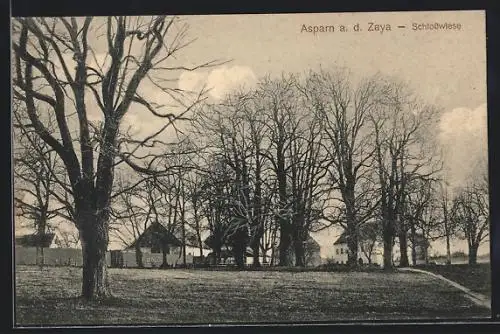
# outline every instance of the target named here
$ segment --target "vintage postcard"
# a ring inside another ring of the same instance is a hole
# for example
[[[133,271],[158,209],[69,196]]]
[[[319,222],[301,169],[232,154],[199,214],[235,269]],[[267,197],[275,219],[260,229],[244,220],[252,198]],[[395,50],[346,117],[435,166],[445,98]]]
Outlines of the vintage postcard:
[[[426,11],[410,12],[92,17],[12,17],[12,109],[14,194],[15,326],[32,326],[293,323],[297,322],[465,320],[491,318],[485,11]]]

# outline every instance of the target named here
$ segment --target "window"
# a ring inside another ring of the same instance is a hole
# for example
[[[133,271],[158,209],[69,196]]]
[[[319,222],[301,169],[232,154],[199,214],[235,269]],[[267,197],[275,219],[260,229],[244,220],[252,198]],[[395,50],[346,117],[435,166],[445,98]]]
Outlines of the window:
[[[344,250],[345,249],[341,248],[341,254],[344,254]]]
[[[336,251],[336,255],[339,255],[339,249],[337,247]]]

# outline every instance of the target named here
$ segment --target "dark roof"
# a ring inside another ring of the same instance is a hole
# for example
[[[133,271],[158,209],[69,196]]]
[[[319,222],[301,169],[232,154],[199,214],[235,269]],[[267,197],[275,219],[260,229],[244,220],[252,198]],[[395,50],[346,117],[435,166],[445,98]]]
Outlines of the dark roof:
[[[334,243],[334,245],[345,244],[347,243],[347,233],[345,232],[343,232],[340,236]]]
[[[131,249],[135,247],[136,243],[139,243],[141,247],[152,247],[159,244],[162,245],[173,246],[175,247],[182,246],[182,242],[172,233],[165,228],[161,223],[155,222],[148,227],[139,237],[139,238],[130,245],[127,249]]]
[[[321,247],[317,241],[311,236],[309,235],[306,241],[309,247],[313,247],[314,250],[319,251],[320,251]]]
[[[56,234],[52,233],[46,233],[44,234],[36,234],[26,235],[20,236],[15,238],[15,245],[17,246],[30,247],[37,247],[48,248],[52,242]]]

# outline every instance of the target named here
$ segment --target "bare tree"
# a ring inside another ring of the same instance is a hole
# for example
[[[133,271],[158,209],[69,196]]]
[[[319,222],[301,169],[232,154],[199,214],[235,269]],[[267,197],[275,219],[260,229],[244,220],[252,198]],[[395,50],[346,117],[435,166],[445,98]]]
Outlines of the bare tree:
[[[199,248],[200,256],[203,256],[203,250],[204,248],[202,236],[206,228],[202,214],[203,201],[204,201],[201,187],[202,187],[203,178],[202,174],[195,170],[193,170],[187,175],[186,182],[186,199],[189,204],[188,212],[191,213],[187,223],[193,233],[193,244]]]
[[[323,137],[323,125],[322,120],[313,113],[306,113],[304,118],[299,118],[299,122],[301,126],[293,135],[293,139],[290,146],[289,160],[291,161],[289,174],[292,214],[293,230],[292,234],[293,244],[293,250],[296,266],[304,266],[306,262],[305,246],[308,241],[309,231],[318,231],[326,227],[321,221],[322,214],[327,203],[327,189],[325,189],[326,183],[327,165],[329,160],[323,149],[322,141]]]
[[[376,247],[380,239],[380,222],[375,220],[371,220],[362,225],[359,232],[359,243],[361,251],[367,259],[369,264],[372,264],[372,259],[377,247]]]
[[[111,198],[115,167],[123,162],[138,172],[149,174],[161,172],[161,155],[138,155],[145,146],[152,147],[162,142],[154,140],[202,100],[198,93],[193,100],[183,92],[168,86],[169,79],[163,74],[194,69],[175,64],[167,66],[189,42],[185,42],[186,26],[179,28],[178,19],[159,16],[147,18],[138,17],[76,18],[17,18],[13,21],[14,81],[14,97],[24,103],[32,126],[40,138],[55,151],[63,162],[69,180],[74,206],[74,221],[80,233],[83,257],[82,296],[86,299],[100,299],[110,295],[105,256],[109,239],[108,235]],[[143,139],[127,140],[119,136],[120,126],[133,105],[165,122],[159,130]],[[181,106],[179,113],[161,111],[162,106],[148,101],[148,96],[140,94],[139,86],[146,80]],[[44,118],[36,112],[40,105],[48,106],[57,118],[58,134],[44,126]],[[99,126],[93,126],[89,119],[91,109],[100,111],[104,120]],[[105,54],[109,64],[103,67],[97,59],[97,53]],[[100,51],[95,43],[103,33],[106,42]],[[93,132],[98,137],[98,143],[93,142]],[[213,65],[208,63],[201,66]]]
[[[126,181],[125,177],[121,175],[115,183],[117,189],[126,189],[126,191],[119,191],[118,196],[114,197],[114,202],[112,206],[112,218],[110,224],[110,235],[117,238],[126,247],[133,245],[135,246],[136,262],[139,268],[144,268],[142,252],[139,241],[140,236],[142,235],[154,220],[155,207],[159,205],[161,198],[154,193],[154,185],[151,179],[135,187],[130,187],[130,182]]]
[[[411,244],[411,256],[413,265],[417,265],[417,249],[421,240],[418,234],[420,229],[422,233],[428,235],[434,228],[436,210],[430,207],[434,205],[432,200],[435,200],[435,191],[432,180],[421,178],[417,175],[413,178],[407,175],[404,197],[402,207],[401,219],[397,227],[399,233],[401,258],[408,259],[407,248],[407,243],[403,242],[403,246],[400,241],[409,239]],[[408,266],[407,260],[400,261],[400,266]]]
[[[35,231],[35,238],[41,242],[37,242],[37,264],[44,266],[44,249],[42,240],[51,229],[50,221],[57,217],[70,221],[72,220],[70,205],[66,202],[57,200],[64,197],[64,190],[57,184],[63,179],[62,175],[61,162],[54,151],[29,128],[22,121],[22,114],[17,105],[14,109],[14,118],[15,138],[14,165],[15,187],[16,192],[24,194],[21,196],[16,196],[15,199],[18,215],[28,219]]]
[[[54,229],[58,231],[58,238],[56,239],[56,243],[58,247],[63,248],[77,248],[79,244],[80,240],[79,233],[78,235],[78,230],[69,230],[66,228],[61,228],[58,226]]]
[[[489,235],[489,214],[488,191],[487,182],[478,182],[468,185],[460,190],[453,201],[452,215],[452,219],[457,225],[459,232],[467,241],[469,253],[469,264],[477,264],[477,255],[479,246],[486,240]]]
[[[279,225],[279,266],[289,266],[292,262],[290,256],[293,239],[292,210],[291,203],[289,200],[290,191],[287,176],[291,167],[291,162],[287,157],[294,134],[299,125],[298,119],[293,116],[298,104],[297,79],[294,75],[282,75],[281,78],[275,79],[265,78],[261,80],[256,96],[260,104],[260,109],[265,113],[266,119],[266,131],[269,137],[269,151],[263,153],[267,160],[270,164],[277,181],[278,194],[277,207],[274,211],[276,219]]]
[[[207,227],[209,234],[205,241],[206,245],[213,250],[216,264],[219,264],[221,260],[221,253],[223,248],[226,244],[226,233],[228,221],[228,214],[227,210],[228,204],[228,198],[230,179],[226,164],[219,157],[209,156],[207,165],[209,173],[205,174],[202,181],[200,189],[200,195],[202,199],[201,213],[207,222]]]
[[[394,239],[398,231],[398,225],[401,221],[405,196],[405,190],[410,177],[424,178],[433,175],[440,167],[432,148],[433,140],[431,127],[437,110],[432,106],[426,105],[413,95],[405,85],[393,80],[381,80],[378,106],[370,116],[371,124],[373,128],[376,148],[375,159],[380,191],[380,212],[382,220],[382,235],[384,243],[384,268],[391,268]],[[406,228],[400,228],[401,265],[406,266],[408,265]]]
[[[368,117],[373,110],[379,97],[377,77],[367,79],[360,83],[358,87],[352,88],[350,74],[346,71],[339,70],[332,72],[321,70],[317,73],[311,73],[305,88],[306,93],[325,126],[324,146],[330,158],[329,177],[332,183],[332,187],[340,193],[340,198],[346,218],[342,220],[346,232],[348,247],[348,264],[354,266],[358,265],[359,228],[372,216],[378,204],[374,198],[376,194],[376,185],[372,182],[371,171],[372,158],[375,152],[371,132],[368,126]]]
[[[456,236],[457,232],[457,227],[456,222],[452,219],[453,199],[451,195],[449,189],[448,184],[445,179],[439,184],[439,188],[436,195],[440,213],[440,217],[441,219],[438,228],[440,233],[439,238],[444,238],[446,245],[446,264],[449,265],[451,264],[451,240]]]

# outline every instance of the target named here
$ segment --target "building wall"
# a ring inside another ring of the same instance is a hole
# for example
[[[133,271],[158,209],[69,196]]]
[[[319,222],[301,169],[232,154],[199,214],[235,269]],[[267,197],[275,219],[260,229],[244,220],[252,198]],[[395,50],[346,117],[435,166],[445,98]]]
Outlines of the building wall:
[[[334,253],[332,258],[336,263],[343,264],[347,264],[348,254],[348,248],[346,243],[342,244],[334,245]],[[371,257],[371,263],[383,266],[383,247],[382,243],[378,243],[380,244],[376,245]],[[395,244],[393,248],[393,261],[396,265],[399,264],[400,254],[399,245]],[[425,263],[425,257],[421,248],[417,246],[417,264],[421,264]],[[358,258],[362,258],[364,264],[369,262],[367,257],[361,250],[359,247],[358,252]],[[409,246],[407,250],[410,264],[412,263],[411,252],[411,247]]]
[[[82,252],[80,249],[66,248],[44,248],[44,264],[50,266],[82,266]],[[37,265],[37,251],[36,247],[15,247],[15,261],[16,265]],[[143,253],[143,263],[145,267],[158,267],[162,264],[163,258],[161,253],[152,253]],[[136,259],[136,255],[134,251],[125,251],[123,252],[124,267],[137,267]],[[179,265],[183,263],[183,258],[176,254],[167,254],[167,262],[171,265]],[[186,255],[186,262],[189,264],[193,263],[193,255]],[[106,260],[109,267],[111,264],[111,259],[110,252],[106,253]]]
[[[194,247],[188,246],[186,248],[186,253],[187,255],[196,256],[200,256],[200,250],[198,247]],[[207,256],[211,251],[210,249],[203,249],[203,253],[202,254],[203,256]]]
[[[81,249],[67,248],[43,248],[43,254],[44,264],[51,266],[82,266],[83,262]],[[37,247],[15,247],[15,252],[14,256],[16,265],[37,265]],[[110,252],[107,252],[106,259],[108,266],[111,264]]]
[[[263,256],[259,256],[259,261],[261,265],[266,265],[270,262],[270,258],[268,257],[266,257],[267,264],[264,264],[264,258]],[[246,256],[246,264],[249,265],[253,265],[254,260],[253,257]]]
[[[160,267],[163,261],[163,257],[162,253],[153,253],[149,252],[142,254],[142,259],[144,267]],[[123,251],[123,267],[137,267],[136,255],[135,251]],[[179,258],[179,253],[175,254],[167,254],[167,263],[174,266],[183,264],[183,258],[181,255]],[[186,264],[193,264],[193,255],[186,255]]]
[[[333,248],[334,253],[332,258],[335,263],[342,264],[346,264],[348,259],[348,247],[346,243],[342,244],[334,245],[334,250]],[[381,265],[383,264],[383,249],[378,245],[377,245],[371,255],[371,263]],[[365,264],[370,262],[367,256],[362,252],[361,247],[358,250],[358,259],[361,258]]]

